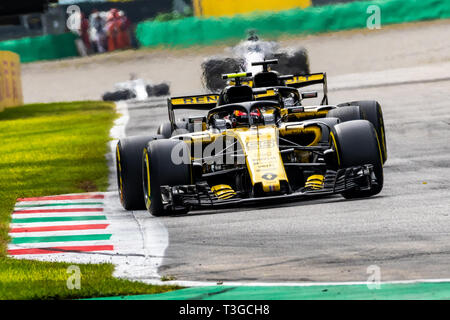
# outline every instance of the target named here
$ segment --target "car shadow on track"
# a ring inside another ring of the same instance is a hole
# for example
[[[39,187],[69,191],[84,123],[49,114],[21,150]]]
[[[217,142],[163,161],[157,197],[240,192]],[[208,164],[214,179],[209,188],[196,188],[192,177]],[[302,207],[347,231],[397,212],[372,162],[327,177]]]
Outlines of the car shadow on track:
[[[295,200],[282,203],[277,203],[255,206],[242,206],[223,209],[205,210],[199,210],[191,211],[187,214],[184,214],[168,216],[168,218],[177,218],[191,216],[196,216],[218,214],[224,214],[236,212],[237,209],[241,212],[245,212],[259,210],[279,209],[281,208],[310,205],[314,205],[340,203],[344,203],[366,201],[373,201],[378,199],[389,197],[385,195],[379,195],[367,198],[351,199],[346,199],[339,195],[335,195],[324,198],[317,198],[309,200],[293,201]]]

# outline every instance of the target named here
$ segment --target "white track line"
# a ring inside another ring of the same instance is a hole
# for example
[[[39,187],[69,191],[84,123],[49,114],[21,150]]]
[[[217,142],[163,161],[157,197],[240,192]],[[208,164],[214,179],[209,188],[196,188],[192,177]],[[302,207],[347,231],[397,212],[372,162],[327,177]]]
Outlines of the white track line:
[[[176,285],[186,287],[218,286],[216,285],[225,286],[252,286],[265,287],[269,286],[292,287],[301,287],[324,286],[342,286],[365,285],[374,285],[373,282],[356,281],[354,282],[236,282],[230,281],[220,282],[198,281],[163,281],[159,280],[153,281],[144,281],[149,284],[160,285]],[[414,280],[385,281],[380,281],[380,285],[395,284],[406,284],[429,283],[439,283],[450,282],[450,279],[418,279]]]
[[[107,240],[99,240],[77,241],[72,241],[50,242],[29,243],[11,244],[8,245],[8,250],[23,249],[31,249],[40,248],[55,247],[78,246],[84,246],[107,245],[112,245],[111,239]],[[54,259],[57,260],[59,259]]]
[[[42,218],[63,217],[78,217],[99,216],[105,216],[105,214],[102,210],[97,212],[73,212],[51,213],[43,213],[21,214],[14,214],[12,215],[12,219],[19,219],[38,218]],[[35,224],[30,224],[30,226],[34,225]],[[85,220],[88,221],[90,220]]]
[[[78,221],[54,221],[44,222],[22,223],[11,223],[10,225],[10,229],[17,228],[31,228],[36,227],[57,226],[66,226],[77,225],[106,224],[110,224],[108,220],[82,220]]]
[[[75,230],[65,230],[51,231],[29,232],[10,232],[9,235],[13,238],[24,238],[31,237],[29,238],[38,237],[42,237],[65,236],[69,236],[88,235],[111,234],[110,228],[104,229],[97,229]]]
[[[66,209],[72,209],[76,208],[79,209],[98,208],[102,208],[103,206],[103,202],[96,202],[98,203],[93,202],[88,204],[79,205],[81,204],[73,204],[68,202],[67,204],[62,204],[60,203],[56,204],[54,203],[50,205],[46,204],[38,205],[40,204],[34,204],[31,206],[24,207],[22,206],[16,205],[14,209],[15,212],[21,211],[34,210],[45,210]]]

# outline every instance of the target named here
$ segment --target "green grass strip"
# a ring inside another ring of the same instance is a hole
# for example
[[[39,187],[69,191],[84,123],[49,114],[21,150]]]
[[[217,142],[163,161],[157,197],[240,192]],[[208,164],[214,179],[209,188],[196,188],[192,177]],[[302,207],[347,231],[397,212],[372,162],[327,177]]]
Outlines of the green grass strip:
[[[0,300],[22,299],[33,299],[37,300],[48,299],[71,299],[118,295],[159,293],[178,288],[174,286],[161,286],[149,285],[141,282],[137,282],[114,278],[110,275],[114,272],[114,266],[111,264],[76,264],[80,267],[81,275],[81,288],[78,290],[70,290],[67,286],[67,281],[70,274],[67,273],[68,267],[75,264],[72,262],[67,263],[53,262],[47,262],[8,258],[4,258],[0,257]]]
[[[44,217],[28,218],[12,219],[12,223],[30,223],[49,222],[70,221],[74,221],[95,220],[106,220],[106,216],[70,216],[66,217]]]
[[[17,208],[28,207],[42,207],[61,206],[65,206],[92,205],[103,205],[103,202],[75,202],[71,203],[53,203],[43,204],[25,205],[18,205],[14,206]]]
[[[86,241],[105,240],[109,240],[112,235],[110,234],[93,234],[91,235],[78,235],[58,236],[36,237],[17,237],[12,239],[11,243],[14,244],[32,243],[51,242],[59,242],[82,241]]]

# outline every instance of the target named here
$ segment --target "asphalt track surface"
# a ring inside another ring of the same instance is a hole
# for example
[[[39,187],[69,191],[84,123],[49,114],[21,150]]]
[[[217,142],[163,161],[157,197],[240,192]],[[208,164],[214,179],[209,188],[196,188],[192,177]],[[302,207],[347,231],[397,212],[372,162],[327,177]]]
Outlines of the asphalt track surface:
[[[412,79],[395,84],[374,83],[357,90],[350,84],[347,90],[338,77],[334,82],[336,90],[330,91],[330,103],[369,99],[377,99],[383,107],[387,138],[388,160],[385,166],[385,182],[383,191],[377,196],[367,199],[349,201],[337,196],[317,200],[260,207],[207,211],[194,211],[185,216],[157,218],[168,231],[168,244],[158,274],[181,280],[208,281],[308,282],[321,281],[365,281],[372,265],[380,267],[382,281],[442,278],[449,278],[450,250],[450,117],[448,113],[450,106],[450,81],[443,76],[432,81],[433,71],[426,83],[418,83]],[[155,133],[158,125],[168,119],[164,99],[146,103],[128,103],[129,121],[126,127],[127,136]],[[374,78],[374,74],[367,74],[365,78]],[[442,68],[447,68],[449,64],[442,64]],[[395,72],[389,75],[395,78]],[[396,73],[401,75],[405,70]]]

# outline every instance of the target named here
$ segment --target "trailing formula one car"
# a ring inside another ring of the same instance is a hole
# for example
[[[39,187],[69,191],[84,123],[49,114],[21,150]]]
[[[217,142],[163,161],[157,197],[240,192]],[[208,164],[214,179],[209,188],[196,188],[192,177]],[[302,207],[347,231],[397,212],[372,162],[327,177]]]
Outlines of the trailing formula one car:
[[[188,118],[187,123],[193,125],[194,130],[174,131],[169,139],[159,135],[126,138],[118,141],[116,156],[118,185],[121,202],[125,209],[130,210],[146,208],[155,216],[185,213],[192,209],[215,208],[303,199],[340,193],[346,198],[370,197],[379,193],[383,186],[383,147],[376,129],[370,120],[361,119],[361,110],[378,109],[379,104],[359,103],[355,105],[321,105],[312,113],[327,112],[319,117],[301,117],[309,112],[298,105],[283,105],[283,101],[266,99],[264,95],[271,96],[267,91],[256,93],[259,97],[255,98],[255,88],[240,83],[240,79],[249,74],[224,76],[235,81],[235,85],[229,87],[223,95],[203,95],[169,98],[168,103],[170,124],[175,128],[174,108],[208,109],[207,116]],[[346,111],[347,120],[340,117],[339,109],[356,111],[356,106],[360,115],[353,120]],[[282,78],[286,82],[298,82],[293,76]],[[299,119],[288,119],[292,115],[298,115]],[[325,83],[326,76],[322,74],[321,82]],[[315,83],[320,80],[310,80]]]
[[[116,101],[133,99],[138,100],[145,100],[152,96],[165,96],[170,95],[170,89],[168,84],[164,83],[157,84],[153,84],[143,79],[136,79],[133,75],[130,80],[124,82],[116,83],[114,86],[114,91],[104,93],[102,97],[103,101]]]
[[[212,57],[204,61],[201,66],[202,70],[202,81],[204,86],[208,91],[217,92],[221,90],[225,87],[226,83],[219,75],[224,74],[246,72],[256,73],[262,71],[261,66],[257,65],[252,65],[253,62],[274,59],[276,59],[280,62],[273,69],[283,74],[293,73],[298,74],[309,74],[310,72],[308,55],[306,49],[301,47],[282,50],[279,47],[278,43],[271,41],[263,41],[259,39],[254,30],[252,30],[247,40],[230,49],[229,57]]]

